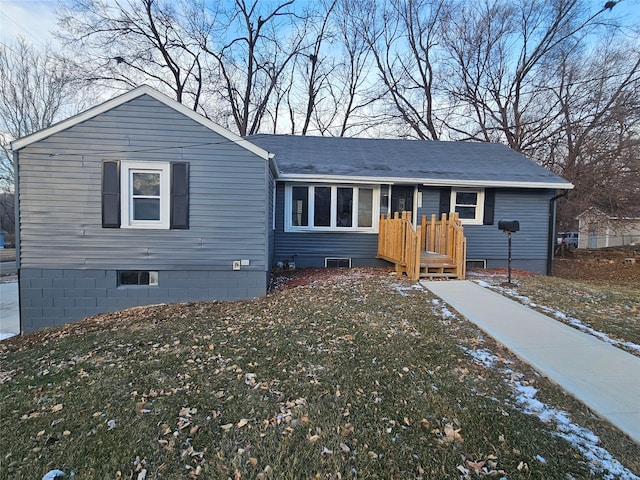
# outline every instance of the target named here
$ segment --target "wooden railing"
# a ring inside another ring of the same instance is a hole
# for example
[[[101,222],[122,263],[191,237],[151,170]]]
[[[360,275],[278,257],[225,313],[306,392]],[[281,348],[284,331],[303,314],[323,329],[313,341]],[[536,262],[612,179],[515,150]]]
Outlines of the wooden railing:
[[[414,230],[411,220],[411,212],[402,212],[401,216],[396,212],[393,217],[390,215],[381,215],[379,226],[378,245],[378,257],[391,262],[395,264],[397,273],[406,273],[411,279],[416,280],[419,278],[420,266],[420,258],[422,238],[421,232],[422,228],[418,227]]]
[[[426,216],[422,216],[420,225],[414,230],[411,220],[411,212],[404,212],[400,216],[397,212],[393,215],[381,215],[379,226],[378,247],[378,257],[394,263],[398,273],[404,273],[410,278],[416,280],[421,276],[421,262],[425,271],[423,276],[429,276],[429,255],[438,255],[447,257],[446,265],[455,265],[455,278],[462,279],[466,276],[466,239],[463,232],[463,228],[457,213],[449,215],[443,214],[440,220],[436,220],[436,215],[432,215],[428,222]],[[425,260],[421,261],[422,252],[425,252]],[[440,257],[439,264],[443,263]]]
[[[434,213],[429,222],[424,214],[421,220],[422,231],[421,246],[421,250],[448,256],[452,263],[456,265],[459,280],[465,278],[466,274],[466,238],[465,238],[462,224],[457,213],[453,213],[448,216],[443,213],[439,221]]]

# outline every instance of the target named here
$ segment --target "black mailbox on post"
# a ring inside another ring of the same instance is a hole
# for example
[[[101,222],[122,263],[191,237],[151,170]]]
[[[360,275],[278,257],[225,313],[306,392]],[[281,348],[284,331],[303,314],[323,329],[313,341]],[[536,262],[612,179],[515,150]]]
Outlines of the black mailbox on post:
[[[499,220],[498,224],[498,228],[503,231],[506,232],[511,232],[511,233],[520,231],[519,230],[519,221],[515,220]]]

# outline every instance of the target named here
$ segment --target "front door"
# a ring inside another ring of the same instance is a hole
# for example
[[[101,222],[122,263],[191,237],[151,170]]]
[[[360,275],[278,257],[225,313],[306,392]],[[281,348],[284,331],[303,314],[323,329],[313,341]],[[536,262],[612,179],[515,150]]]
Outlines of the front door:
[[[391,213],[399,212],[399,214],[404,211],[413,212],[413,204],[414,186],[392,186],[391,199]]]

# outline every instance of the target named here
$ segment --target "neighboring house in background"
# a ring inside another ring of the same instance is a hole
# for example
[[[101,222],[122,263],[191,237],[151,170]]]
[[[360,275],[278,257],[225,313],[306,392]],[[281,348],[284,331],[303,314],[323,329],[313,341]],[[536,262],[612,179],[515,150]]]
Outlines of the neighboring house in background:
[[[634,215],[625,217],[621,217],[607,213],[595,207],[591,207],[576,217],[579,222],[579,241],[578,248],[597,248],[621,246],[635,245],[640,244],[640,208],[634,209],[638,212]]]
[[[407,210],[417,216],[457,211],[464,221],[468,259],[490,267],[506,266],[506,237],[497,227],[498,219],[519,219],[520,231],[513,236],[513,267],[544,273],[554,243],[552,198],[560,190],[573,188],[571,184],[501,144],[259,135],[243,139],[145,85],[12,144],[17,171],[18,223],[16,242],[20,284],[21,330],[27,332],[79,320],[89,315],[153,303],[254,298],[266,294],[272,264],[294,262],[299,266],[361,266],[387,264],[376,258],[379,214]]]

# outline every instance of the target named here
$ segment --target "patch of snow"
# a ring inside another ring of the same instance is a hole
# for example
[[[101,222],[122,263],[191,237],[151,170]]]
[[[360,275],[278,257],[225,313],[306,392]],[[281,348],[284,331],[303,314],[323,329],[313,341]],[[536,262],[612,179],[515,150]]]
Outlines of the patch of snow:
[[[393,285],[395,288],[396,292],[403,296],[408,296],[407,292],[413,290],[417,290],[421,291],[424,290],[422,286],[418,283],[417,283],[410,286],[406,286],[397,284]]]
[[[522,409],[523,413],[536,416],[545,423],[553,423],[558,431],[554,434],[565,440],[575,447],[589,462],[589,467],[593,474],[601,473],[605,479],[640,480],[640,478],[627,469],[621,464],[606,450],[598,445],[600,441],[598,436],[591,431],[572,422],[569,414],[565,411],[554,408],[537,399],[536,397],[538,390],[534,387],[520,380],[525,376],[508,367],[504,367],[500,369],[507,383],[513,390],[516,402]],[[460,346],[463,351],[473,357],[475,361],[486,368],[494,368],[501,363],[508,363],[486,349],[473,350]],[[547,460],[538,455],[536,459],[540,462],[546,464]]]
[[[567,412],[556,409],[536,399],[537,389],[529,385],[525,385],[516,380],[513,384],[516,394],[516,402],[524,408],[524,413],[536,416],[545,422],[554,422],[558,432],[554,434],[564,439],[575,447],[589,462],[589,468],[593,474],[602,473],[605,479],[639,480],[640,478],[627,469],[621,464],[606,450],[598,445],[599,439],[593,432],[572,422]]]
[[[438,298],[435,298],[431,300],[432,306],[433,304],[432,310],[433,314],[439,316],[445,320],[454,319],[456,318],[456,314],[455,314],[448,309],[447,305]]]
[[[475,361],[481,365],[486,368],[492,368],[500,361],[499,357],[498,357],[486,349],[478,349],[472,350],[462,346],[460,347],[463,351],[472,357],[473,357]]]

